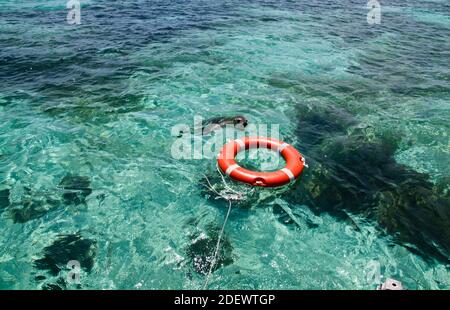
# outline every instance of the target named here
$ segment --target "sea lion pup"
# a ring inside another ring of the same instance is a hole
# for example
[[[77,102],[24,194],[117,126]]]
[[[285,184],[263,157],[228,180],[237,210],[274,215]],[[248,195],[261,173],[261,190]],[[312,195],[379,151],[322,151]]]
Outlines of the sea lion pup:
[[[236,128],[243,131],[248,124],[248,120],[243,116],[237,115],[239,116],[229,117],[217,117],[206,120],[203,125],[202,130],[202,135],[207,135],[210,133],[227,125],[232,125]]]
[[[215,117],[207,120],[202,123],[201,131],[202,135],[208,135],[212,132],[228,125],[233,125],[236,129],[243,130],[248,125],[248,121],[245,117],[241,115],[230,117]],[[194,134],[200,133],[200,128],[194,128]],[[185,132],[181,131],[177,137],[180,138]]]

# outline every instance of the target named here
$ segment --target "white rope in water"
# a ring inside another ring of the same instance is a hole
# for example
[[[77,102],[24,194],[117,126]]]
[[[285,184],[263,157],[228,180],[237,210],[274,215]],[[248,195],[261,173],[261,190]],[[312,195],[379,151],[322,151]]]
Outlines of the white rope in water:
[[[218,166],[216,167],[220,175],[225,188],[219,192],[213,187],[206,175],[204,175],[208,185],[204,185],[217,195],[216,199],[221,198],[227,200],[229,204],[228,210],[221,230],[219,236],[209,270],[204,283],[203,289],[207,289],[208,283],[214,267],[216,263],[218,254],[220,249],[220,243],[224,233],[224,230],[230,214],[233,200],[237,201],[245,199],[245,193],[243,193],[236,191],[229,186],[225,180],[224,176],[220,170]]]
[[[231,200],[228,200],[229,204],[228,210],[219,236],[214,254],[211,263],[208,274],[207,274],[205,282],[203,288],[204,290],[207,289],[208,283],[213,269],[216,262],[217,256],[220,248],[220,244],[224,231],[229,215],[231,211],[232,203],[231,205]]]

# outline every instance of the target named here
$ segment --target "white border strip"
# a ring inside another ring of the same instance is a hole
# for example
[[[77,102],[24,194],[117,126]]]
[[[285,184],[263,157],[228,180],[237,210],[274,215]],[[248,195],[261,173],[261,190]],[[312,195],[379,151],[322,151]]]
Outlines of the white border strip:
[[[309,167],[307,163],[306,162],[305,158],[302,156],[301,160],[302,160],[304,167],[308,168]]]
[[[245,150],[245,145],[244,141],[243,141],[240,139],[236,139],[235,142],[238,143],[239,147],[240,145],[240,150]]]
[[[278,149],[278,152],[281,153],[285,148],[290,146],[289,144],[285,143],[284,143],[280,145]]]
[[[291,170],[288,169],[288,168],[284,168],[280,170],[283,171],[289,178],[291,182],[296,179],[295,178],[295,177]]]
[[[239,168],[239,165],[235,164],[230,166],[229,166],[226,171],[225,173],[229,176],[230,176],[230,175],[235,169]]]

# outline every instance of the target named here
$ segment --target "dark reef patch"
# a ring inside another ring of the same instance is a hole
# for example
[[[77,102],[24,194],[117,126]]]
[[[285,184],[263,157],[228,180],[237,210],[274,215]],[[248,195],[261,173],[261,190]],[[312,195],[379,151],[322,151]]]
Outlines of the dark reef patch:
[[[288,195],[288,200],[294,203],[305,203],[317,214],[327,212],[343,220],[348,220],[348,212],[362,215],[369,219],[376,221],[382,230],[392,235],[399,242],[427,259],[431,256],[448,262],[450,251],[450,199],[431,183],[428,175],[417,172],[408,167],[396,162],[394,156],[399,138],[394,134],[369,138],[355,130],[349,135],[346,130],[355,123],[349,120],[346,113],[331,114],[317,109],[310,115],[301,109],[297,131],[298,139],[302,143],[299,148],[307,150],[307,160],[310,164],[310,168],[305,170],[302,179]]]
[[[96,254],[96,242],[90,239],[84,239],[78,232],[77,234],[65,235],[61,235],[50,245],[44,248],[42,258],[38,259],[34,262],[34,266],[38,269],[48,271],[51,275],[56,276],[60,273],[61,270],[65,269],[69,261],[76,260],[80,263],[80,267],[87,272],[91,271],[93,267]]]
[[[34,280],[37,281],[42,281],[46,280],[46,276],[42,275],[39,275],[35,276]]]
[[[56,209],[60,206],[60,202],[58,198],[51,195],[47,193],[34,193],[31,188],[25,187],[24,189],[24,193],[20,202],[12,204],[9,209],[10,216],[14,223],[25,223],[32,220],[37,219],[52,211]]]
[[[107,122],[118,118],[120,114],[143,111],[146,99],[145,95],[125,94],[118,95],[109,93],[106,95],[101,92],[90,93],[95,99],[95,101],[102,105],[103,109],[93,108],[88,101],[81,100],[80,102],[67,104],[60,104],[60,98],[66,94],[62,90],[60,85],[45,85],[42,91],[49,92],[52,88],[56,88],[55,93],[53,93],[53,100],[42,105],[46,107],[43,109],[44,113],[52,117],[65,118],[69,118],[73,121],[80,122],[98,121],[103,122]],[[68,86],[69,89],[65,89],[67,94],[79,91],[76,87]],[[156,106],[158,104],[156,100],[152,103]]]
[[[384,191],[379,192],[376,198],[376,218],[380,225],[385,228],[387,232],[396,236],[398,240],[404,244],[413,244],[416,248],[412,249],[409,245],[410,249],[428,259],[427,253],[444,260],[449,260],[450,250],[450,200],[435,194],[431,184],[423,180],[408,179],[397,186]]]
[[[59,185],[64,191],[63,196],[64,202],[67,204],[80,204],[85,202],[86,197],[92,193],[91,184],[89,177],[72,175],[68,174],[61,181]]]
[[[8,207],[10,204],[10,197],[9,199],[10,194],[10,190],[8,189],[2,189],[4,190],[0,190],[0,209],[2,209]]]
[[[354,117],[344,110],[331,106],[318,106],[314,108],[300,107],[298,112],[300,116],[296,132],[297,135],[301,140],[302,145],[308,147],[318,145],[325,139],[331,135],[344,134],[348,128],[356,123]]]
[[[205,233],[195,232],[190,236],[191,242],[186,251],[194,269],[198,274],[206,275],[210,269],[220,232],[220,228],[215,226],[208,226]],[[221,245],[213,270],[214,271],[222,267],[232,264],[233,262],[232,254],[233,248],[229,240],[224,232],[221,241]]]
[[[29,187],[24,187],[22,196],[20,202],[10,203],[10,189],[0,190],[0,208],[8,210],[10,217],[14,223],[25,223],[29,221],[37,219],[59,208],[63,202],[67,205],[77,205],[85,203],[86,199],[92,192],[90,178],[83,176],[78,176],[69,174],[62,179],[59,185],[60,191],[63,190],[62,197],[61,197],[57,190],[51,192],[45,191],[35,191]]]
[[[27,199],[23,201],[19,207],[15,207],[10,210],[11,219],[12,219],[14,223],[25,223],[32,220],[39,218],[43,216],[47,213],[52,210],[54,206],[50,205],[45,201],[39,200]]]
[[[320,218],[309,212],[308,213],[300,209],[303,207],[307,208],[306,206],[302,206],[294,205],[288,206],[289,210],[287,210],[279,203],[275,202],[272,208],[272,212],[275,217],[281,224],[285,225],[290,228],[297,228],[302,229],[306,227],[312,229],[319,227],[320,224],[322,224],[322,220]]]
[[[42,286],[42,290],[50,290],[54,291],[58,290],[62,290],[64,289],[60,286],[56,284],[52,283],[47,283],[49,284],[45,284]]]
[[[295,221],[288,215],[280,205],[276,204],[272,207],[272,211],[275,216],[279,222],[285,225],[291,226],[295,225]]]
[[[64,290],[67,288],[67,284],[65,280],[62,278],[57,278],[59,279],[55,282],[57,283],[46,283],[42,286],[42,290]]]

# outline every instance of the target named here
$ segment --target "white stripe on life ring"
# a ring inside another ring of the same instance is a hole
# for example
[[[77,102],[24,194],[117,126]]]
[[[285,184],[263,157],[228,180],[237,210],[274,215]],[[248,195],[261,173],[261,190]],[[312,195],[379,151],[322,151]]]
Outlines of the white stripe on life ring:
[[[239,144],[240,148],[240,150],[246,149],[245,148],[245,143],[240,139],[236,139],[235,142]]]
[[[289,146],[289,144],[285,143],[284,143],[280,145],[278,149],[278,152],[281,153],[285,148]]]
[[[230,166],[229,166],[226,171],[225,173],[226,173],[229,177],[231,173],[237,168],[239,168],[239,165],[235,164]]]
[[[291,182],[296,179],[295,178],[295,177],[291,170],[288,169],[288,168],[284,168],[280,170],[283,171],[289,178]]]

